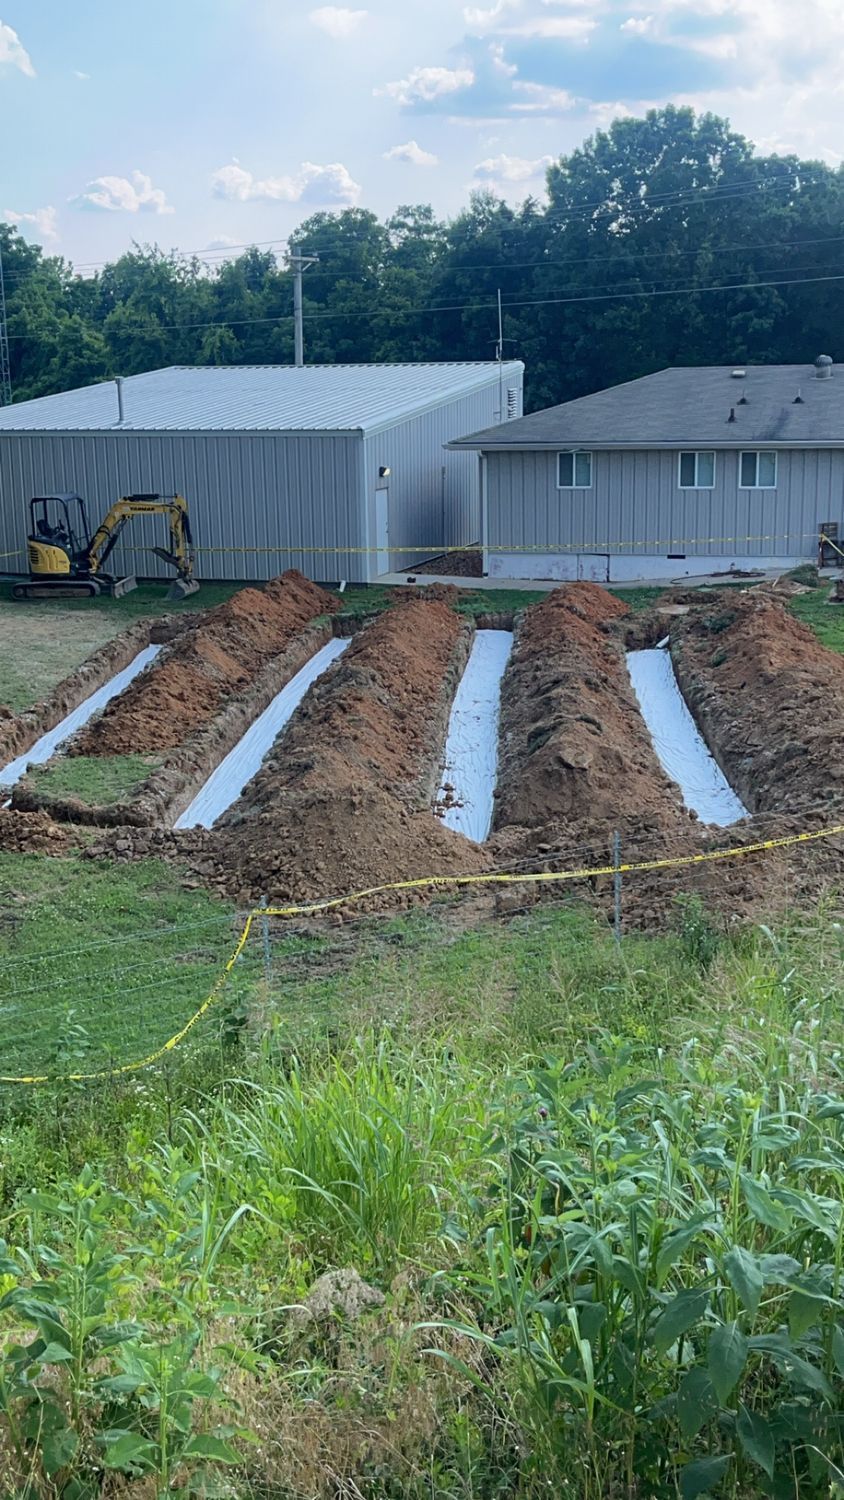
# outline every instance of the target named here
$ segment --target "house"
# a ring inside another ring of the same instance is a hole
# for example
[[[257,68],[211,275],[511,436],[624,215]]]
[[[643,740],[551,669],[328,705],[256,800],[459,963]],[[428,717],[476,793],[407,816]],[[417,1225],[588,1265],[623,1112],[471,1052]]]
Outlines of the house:
[[[619,581],[791,566],[802,560],[818,560],[820,534],[844,537],[844,368],[837,370],[828,356],[820,356],[813,365],[670,368],[451,442],[452,451],[480,454],[484,568],[491,576]],[[824,560],[841,561],[827,545]]]
[[[265,579],[293,565],[317,580],[369,581],[393,568],[413,566],[421,552],[476,541],[480,533],[480,485],[476,458],[444,446],[461,432],[521,417],[523,364],[493,362],[331,366],[173,367],[20,403],[0,409],[0,554],[18,551],[19,561],[4,566],[25,570],[26,507],[32,495],[74,491],[86,497],[90,516],[98,519],[119,495],[142,492],[182,493],[189,501],[201,577],[223,579]],[[145,522],[124,537],[126,553],[116,552],[115,568],[154,576],[168,570],[146,549],[162,540]]]

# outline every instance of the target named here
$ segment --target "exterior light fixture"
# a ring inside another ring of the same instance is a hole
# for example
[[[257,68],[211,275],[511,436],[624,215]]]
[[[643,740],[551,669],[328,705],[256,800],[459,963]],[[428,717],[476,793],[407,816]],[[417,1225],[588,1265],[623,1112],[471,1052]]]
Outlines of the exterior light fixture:
[[[389,478],[391,474],[391,468],[388,466],[379,466],[379,478]]]

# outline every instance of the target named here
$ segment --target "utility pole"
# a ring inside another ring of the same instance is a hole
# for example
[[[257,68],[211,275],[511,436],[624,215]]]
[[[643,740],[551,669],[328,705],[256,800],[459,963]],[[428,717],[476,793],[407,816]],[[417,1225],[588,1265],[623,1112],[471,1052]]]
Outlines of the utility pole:
[[[502,302],[501,289],[497,289],[498,325],[498,340],[496,346],[496,359],[498,363],[499,379],[499,421],[503,423],[504,419],[503,372],[503,350],[504,346]]]
[[[319,260],[319,255],[308,255],[292,249],[288,252],[288,263],[294,274],[294,365],[301,368],[304,364],[303,292],[303,272]]]
[[[5,293],[3,272],[2,241],[0,241],[0,407],[10,405],[12,400],[12,390]]]

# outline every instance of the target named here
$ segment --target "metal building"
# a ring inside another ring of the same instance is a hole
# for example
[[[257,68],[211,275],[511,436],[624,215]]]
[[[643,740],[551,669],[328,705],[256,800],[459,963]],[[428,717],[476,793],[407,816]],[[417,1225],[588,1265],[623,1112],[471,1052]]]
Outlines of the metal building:
[[[223,579],[264,579],[292,566],[319,580],[372,581],[381,574],[421,561],[418,550],[464,545],[480,539],[480,486],[476,455],[450,451],[443,446],[462,433],[522,416],[523,364],[508,362],[327,366],[173,367],[17,404],[0,410],[0,554],[19,552],[19,562],[6,558],[5,570],[25,569],[26,506],[33,495],[75,491],[87,498],[90,516],[98,520],[117,496],[132,493],[182,493],[190,503],[200,577]],[[148,523],[125,535],[114,566],[150,577],[167,570],[145,550],[162,538]]]

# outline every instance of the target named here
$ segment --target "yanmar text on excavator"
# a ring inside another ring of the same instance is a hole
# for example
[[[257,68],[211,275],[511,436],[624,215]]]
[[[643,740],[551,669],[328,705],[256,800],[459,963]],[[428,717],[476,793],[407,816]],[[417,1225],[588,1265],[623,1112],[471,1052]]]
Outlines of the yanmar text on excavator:
[[[200,588],[193,575],[194,559],[187,503],[180,495],[139,494],[120,497],[91,536],[84,499],[75,493],[62,493],[30,499],[30,529],[27,541],[30,580],[16,584],[12,591],[14,599],[70,598],[103,595],[118,597],[137,587],[135,575],[118,578],[104,569],[126,523],[134,517],[161,514],[168,516],[170,548],[155,547],[150,550],[175,568],[177,575],[168,592],[169,599],[182,599]]]

